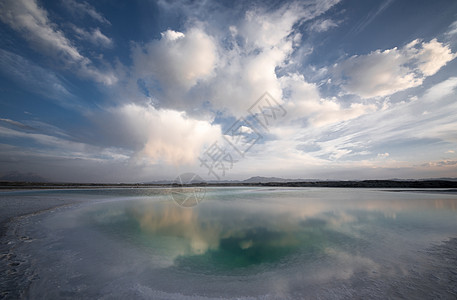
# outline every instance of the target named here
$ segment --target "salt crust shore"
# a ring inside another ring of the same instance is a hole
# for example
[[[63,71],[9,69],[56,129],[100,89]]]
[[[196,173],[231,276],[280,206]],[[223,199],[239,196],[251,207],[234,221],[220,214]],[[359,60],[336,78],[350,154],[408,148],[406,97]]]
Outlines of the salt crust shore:
[[[8,191],[0,192],[0,272],[2,275],[0,282],[0,299],[15,299],[26,298],[26,291],[25,289],[33,278],[33,274],[27,274],[30,272],[28,262],[18,258],[14,252],[16,243],[27,242],[28,237],[17,235],[14,224],[20,223],[22,219],[35,215],[51,211],[58,208],[84,202],[84,198],[73,198],[53,196],[48,197],[36,196],[36,194],[29,194],[23,190],[18,194]]]
[[[83,202],[83,199],[73,199],[54,197],[49,197],[45,199],[42,197],[37,197],[33,195],[29,195],[22,193],[19,196],[8,192],[0,192],[0,239],[4,238],[6,231],[9,222],[17,218],[39,213],[45,211],[62,206]]]

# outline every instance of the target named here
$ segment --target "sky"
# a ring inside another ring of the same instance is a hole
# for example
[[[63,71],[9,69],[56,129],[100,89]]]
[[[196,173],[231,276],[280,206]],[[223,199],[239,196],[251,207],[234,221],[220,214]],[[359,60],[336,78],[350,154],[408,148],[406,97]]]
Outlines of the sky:
[[[207,180],[238,180],[256,176],[313,179],[407,179],[457,177],[457,2],[453,0],[320,0],[286,1],[96,0],[0,0],[0,179],[28,179],[67,182],[134,183],[176,178],[180,173],[193,172]]]

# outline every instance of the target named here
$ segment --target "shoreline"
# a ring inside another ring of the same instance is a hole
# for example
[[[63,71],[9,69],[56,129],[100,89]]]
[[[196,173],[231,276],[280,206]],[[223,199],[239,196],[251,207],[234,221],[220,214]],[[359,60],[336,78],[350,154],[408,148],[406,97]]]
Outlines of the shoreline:
[[[69,199],[51,198],[44,200],[40,199],[38,200],[33,196],[28,197],[23,195],[19,197],[12,195],[0,197],[0,241],[4,244],[2,240],[5,238],[9,225],[19,219],[24,217],[31,216],[46,212],[57,208],[75,204],[83,202],[83,201],[75,199]]]
[[[92,189],[115,188],[155,188],[188,187],[317,187],[340,188],[392,188],[425,189],[455,189],[457,192],[457,181],[441,180],[363,180],[359,181],[355,180],[344,181],[340,180],[334,181],[292,181],[250,182],[240,182],[236,181],[228,182],[194,182],[187,184],[177,184],[172,182],[162,183],[120,183],[116,184],[108,183],[104,184],[98,183],[55,183],[49,182],[45,183],[33,182],[0,182],[0,191],[33,190],[75,189]]]
[[[37,216],[54,211],[57,209],[74,205],[83,202],[76,199],[63,199],[51,197],[43,200],[32,196],[15,196],[5,196],[0,198],[0,272],[5,275],[0,284],[0,298],[10,299],[27,298],[28,289],[32,281],[36,275],[30,264],[29,260],[19,256],[16,252],[16,248],[24,243],[30,242],[31,238],[18,231],[21,223],[28,218]]]
[[[406,192],[423,193],[438,194],[442,194],[457,195],[457,189],[424,189],[420,190],[414,189],[416,190],[410,190],[401,189],[397,190],[385,190],[383,191],[392,192],[398,192],[396,193],[402,192]]]

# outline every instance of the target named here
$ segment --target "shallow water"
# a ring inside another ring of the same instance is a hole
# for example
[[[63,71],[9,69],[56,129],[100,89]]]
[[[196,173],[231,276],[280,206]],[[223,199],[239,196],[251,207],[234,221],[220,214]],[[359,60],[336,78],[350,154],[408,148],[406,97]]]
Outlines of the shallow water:
[[[86,200],[83,204],[23,219],[17,222],[14,234],[23,239],[14,243],[14,253],[25,263],[22,272],[29,274],[26,281],[20,284],[30,298],[142,298],[146,299],[249,298],[279,299],[354,298],[453,298],[457,296],[455,288],[457,275],[454,270],[457,254],[454,240],[446,244],[441,243],[457,236],[457,195],[404,192],[392,192],[367,189],[283,188],[274,189],[256,188],[208,188],[203,203],[191,208],[179,207],[171,198],[168,189],[118,189],[33,192],[35,197],[78,197]]]

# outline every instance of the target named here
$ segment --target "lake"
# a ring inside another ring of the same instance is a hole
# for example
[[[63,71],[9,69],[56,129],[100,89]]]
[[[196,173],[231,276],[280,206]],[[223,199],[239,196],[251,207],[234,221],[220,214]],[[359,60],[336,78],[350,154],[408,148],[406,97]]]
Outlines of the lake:
[[[10,242],[8,255],[14,255],[15,265],[9,265],[10,270],[3,283],[23,292],[27,297],[54,299],[70,298],[128,299],[336,299],[437,298],[452,299],[457,296],[457,241],[457,194],[373,189],[228,187],[224,188],[207,188],[200,196],[202,201],[194,207],[177,206],[176,196],[166,188],[23,191],[3,193],[0,197],[33,198],[35,202],[50,199],[79,199],[79,203],[24,217],[13,222],[7,236]]]

